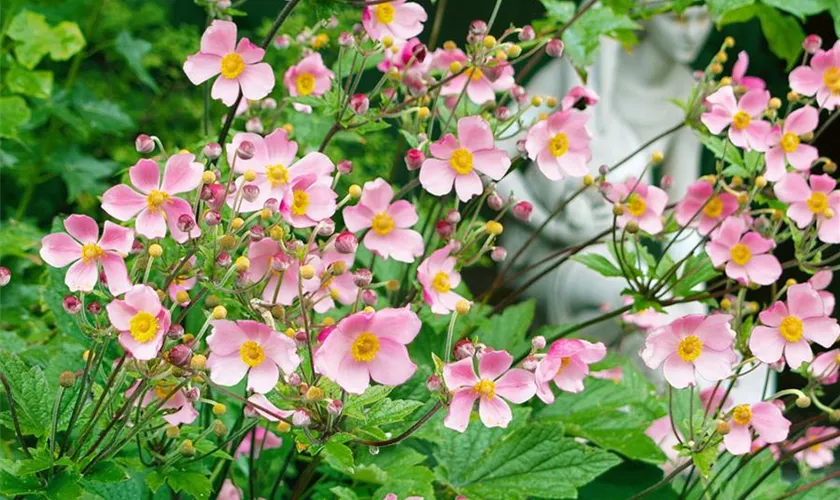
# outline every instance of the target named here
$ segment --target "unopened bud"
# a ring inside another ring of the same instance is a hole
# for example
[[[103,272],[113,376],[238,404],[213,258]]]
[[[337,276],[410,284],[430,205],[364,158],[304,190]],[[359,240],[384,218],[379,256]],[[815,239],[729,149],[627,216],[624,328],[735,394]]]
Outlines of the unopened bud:
[[[652,155],[651,159],[652,163],[657,164],[661,164],[664,160],[664,154],[660,151],[655,151]]]
[[[412,148],[407,151],[405,155],[405,161],[407,169],[411,171],[419,169],[425,159],[425,155],[420,149]]]
[[[288,422],[284,421],[279,421],[276,426],[276,429],[278,433],[283,434],[287,433],[291,430],[291,426]]]
[[[547,44],[545,48],[547,54],[552,57],[561,57],[564,51],[564,44],[562,40],[558,39],[551,39]]]
[[[461,360],[475,355],[475,347],[472,342],[467,339],[462,339],[457,342],[453,348],[453,357],[457,360]]]
[[[227,315],[227,311],[225,307],[221,305],[219,305],[214,307],[212,311],[212,315],[213,319],[225,319]]]
[[[237,155],[240,159],[244,160],[248,160],[254,157],[255,151],[255,147],[253,143],[249,141],[242,141],[237,149]]]
[[[454,74],[461,72],[463,68],[463,65],[458,61],[452,61],[449,66],[449,71]]]
[[[75,385],[76,379],[75,374],[71,371],[63,371],[59,376],[59,385],[63,388],[71,388]]]
[[[726,435],[730,432],[731,428],[730,424],[726,421],[722,420],[718,420],[716,423],[716,430],[718,434],[722,435]]]
[[[321,401],[324,397],[324,393],[321,388],[316,386],[312,386],[306,391],[305,398],[310,401]]]
[[[311,418],[307,412],[303,410],[298,410],[293,413],[292,420],[293,425],[300,427],[308,427],[311,423]]]
[[[364,94],[355,94],[350,98],[349,105],[352,110],[358,115],[362,115],[366,113],[369,109],[370,103],[369,98]]]
[[[337,169],[341,174],[346,175],[352,173],[353,169],[353,165],[351,161],[346,159],[338,162]]]
[[[162,247],[158,244],[153,244],[149,246],[148,252],[151,257],[157,258],[162,256],[163,251]]]
[[[177,344],[168,351],[168,359],[171,364],[180,367],[186,366],[190,363],[192,356],[192,352],[188,345],[182,344]]]
[[[533,207],[531,203],[527,201],[520,201],[513,206],[512,211],[513,215],[518,219],[526,222],[530,220],[533,209]]]
[[[522,367],[526,370],[531,371],[535,371],[539,364],[539,362],[535,356],[528,356],[523,360]]]
[[[331,219],[325,219],[318,223],[316,227],[317,233],[319,236],[328,237],[332,235],[335,231],[335,222]]]
[[[307,264],[300,268],[300,274],[303,279],[310,279],[314,277],[316,272],[314,265]]]
[[[439,220],[435,225],[435,230],[439,237],[443,239],[448,239],[454,234],[455,230],[455,226],[451,223],[446,220]]]
[[[213,424],[213,433],[218,437],[224,437],[227,433],[228,430],[226,425],[220,419],[216,419]]]
[[[532,339],[531,343],[533,348],[537,350],[540,350],[546,347],[546,341],[545,337],[541,336],[537,336]]]
[[[165,432],[166,437],[170,439],[174,439],[179,437],[180,435],[180,429],[178,426],[174,425],[170,425],[166,427]]]
[[[361,268],[356,270],[353,274],[353,278],[354,284],[358,287],[362,288],[367,286],[371,283],[372,279],[372,275],[371,271],[365,268]]]
[[[331,415],[336,416],[341,414],[343,409],[343,403],[339,400],[333,399],[327,404],[326,408],[327,412]]]
[[[81,301],[77,297],[72,295],[68,295],[63,298],[62,304],[65,311],[66,312],[71,315],[76,315],[81,311],[82,305]]]
[[[367,306],[375,306],[377,302],[378,298],[377,293],[373,290],[369,289],[365,289],[362,293],[361,298],[363,303]]]
[[[495,236],[500,235],[503,231],[503,225],[496,221],[490,221],[486,222],[484,227],[487,233]]]
[[[359,185],[355,184],[352,184],[348,189],[348,194],[349,194],[351,198],[355,199],[360,197],[362,193],[362,189]]]
[[[510,109],[506,106],[499,106],[495,111],[495,115],[497,119],[501,121],[505,121],[509,120],[512,115]]]
[[[152,138],[148,135],[144,134],[141,134],[136,137],[135,142],[135,148],[137,152],[145,154],[150,153],[155,150],[155,144]]]
[[[535,39],[536,35],[535,30],[529,25],[525,25],[521,30],[518,35],[518,39],[521,41],[530,41]]]
[[[263,126],[262,122],[259,117],[252,117],[246,121],[245,127],[247,132],[259,134],[263,133]]]
[[[490,255],[491,259],[495,262],[501,262],[505,260],[507,256],[507,252],[505,248],[500,246],[496,246],[491,250]]]
[[[625,228],[626,231],[631,234],[634,234],[638,232],[640,228],[638,222],[634,220],[631,220],[626,223]]]
[[[815,34],[811,34],[806,36],[802,43],[802,46],[806,53],[813,55],[822,48],[822,38]]]
[[[430,392],[434,393],[439,392],[442,388],[442,382],[439,376],[433,374],[427,378],[426,383],[426,387]]]
[[[195,455],[196,451],[191,440],[184,440],[179,447],[178,451],[182,456],[187,457],[191,457]]]
[[[254,202],[258,198],[260,193],[260,189],[257,185],[248,183],[250,184],[245,184],[242,188],[242,195],[244,200],[248,202]]]
[[[348,231],[344,231],[336,237],[335,243],[335,247],[338,252],[344,254],[354,254],[358,247],[358,238],[352,233]]]
[[[810,404],[812,403],[811,399],[807,396],[803,394],[802,393],[795,401],[796,406],[800,408],[807,408],[812,405]]]
[[[222,268],[226,268],[230,266],[232,262],[232,258],[228,252],[222,250],[219,254],[216,260],[216,264]]]
[[[208,210],[204,215],[204,222],[209,226],[215,226],[221,223],[221,215],[218,211],[214,210]]]

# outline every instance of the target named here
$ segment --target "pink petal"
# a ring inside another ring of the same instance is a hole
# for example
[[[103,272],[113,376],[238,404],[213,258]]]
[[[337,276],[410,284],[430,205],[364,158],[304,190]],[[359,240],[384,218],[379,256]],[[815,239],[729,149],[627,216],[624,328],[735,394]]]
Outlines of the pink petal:
[[[824,311],[822,302],[816,290],[808,283],[793,285],[787,290],[787,305],[791,315],[795,315],[801,319],[820,317],[824,316]]]
[[[271,66],[267,63],[260,63],[252,65],[247,65],[237,79],[241,86],[242,92],[244,97],[250,100],[258,100],[268,96],[273,89],[275,84],[275,77]]]
[[[806,202],[797,202],[789,205],[787,212],[787,216],[796,223],[799,228],[805,228],[813,222],[815,214],[809,209]]]
[[[252,390],[258,393],[266,393],[272,390],[279,379],[279,370],[277,365],[273,362],[265,359],[262,363],[255,367],[251,367],[248,373],[247,389]]]
[[[82,245],[65,233],[53,233],[42,238],[42,246],[40,250],[40,257],[51,266],[60,268],[64,267],[81,258]]]
[[[75,214],[69,216],[64,222],[64,227],[71,236],[83,244],[92,243],[97,243],[99,235],[99,228],[95,220],[88,216]]]
[[[235,49],[237,30],[235,23],[228,21],[218,20],[214,20],[211,24],[205,31],[201,39],[201,52],[223,56],[233,52]]]
[[[505,428],[512,419],[512,413],[510,407],[502,398],[498,397],[489,398],[485,397],[481,397],[479,401],[479,416],[486,427],[500,427]]]
[[[113,217],[122,221],[126,221],[132,218],[140,211],[147,207],[146,197],[138,193],[125,184],[120,184],[109,189],[103,194],[102,201],[102,207],[104,211]]]
[[[482,379],[494,380],[500,377],[503,373],[509,369],[513,361],[513,356],[505,351],[493,351],[483,355],[479,361],[478,375]]]
[[[478,394],[471,388],[466,388],[455,392],[450,403],[446,417],[444,420],[444,426],[459,432],[464,432],[468,426],[474,402],[478,398]]]
[[[457,125],[458,137],[461,147],[465,148],[472,152],[483,150],[493,149],[494,145],[493,132],[491,131],[489,123],[479,116],[471,116],[459,119]]]
[[[242,360],[238,352],[228,356],[223,356],[211,353],[207,361],[207,366],[210,372],[210,379],[216,384],[228,387],[236,385],[244,378],[249,367]]]
[[[473,359],[469,357],[450,364],[444,365],[443,372],[444,381],[447,387],[451,390],[459,389],[463,387],[471,388],[479,382],[474,370]]]
[[[391,205],[387,210],[387,212],[393,219],[396,227],[403,228],[410,228],[418,222],[419,218],[413,205],[409,202],[405,200],[398,200]]]
[[[576,393],[582,392],[584,388],[583,382],[586,376],[589,372],[588,366],[579,359],[573,358],[567,366],[561,368],[555,376],[553,380],[559,389],[567,392]]]
[[[450,159],[453,153],[459,146],[458,140],[450,133],[448,133],[439,140],[430,144],[430,153],[436,158],[446,160]]]
[[[247,38],[242,38],[237,45],[235,52],[241,56],[245,64],[249,65],[257,63],[263,59],[265,54],[265,50],[254,44]]]
[[[195,189],[200,185],[203,172],[203,164],[194,161],[195,156],[188,153],[174,154],[168,159],[166,164],[161,189],[165,192],[171,195],[191,191]]]
[[[652,369],[656,369],[672,354],[676,351],[679,344],[679,339],[674,333],[670,326],[666,326],[653,331],[648,336],[645,343],[645,348],[641,351],[640,356],[648,367]]]
[[[532,398],[535,394],[536,388],[534,377],[532,373],[522,369],[510,369],[496,381],[495,386],[496,394],[516,404],[521,404]]]
[[[149,159],[142,159],[129,169],[129,176],[133,185],[142,193],[147,194],[154,190],[158,189],[160,184],[160,171],[156,162]]]
[[[675,388],[680,389],[696,384],[694,365],[684,361],[675,353],[666,359],[663,365],[663,372],[665,379]]]
[[[766,238],[755,232],[750,232],[742,236],[741,243],[748,247],[753,256],[771,251],[775,245],[773,240],[769,238]]]
[[[424,161],[421,167],[419,178],[420,182],[424,189],[433,195],[440,196],[451,192],[456,177],[456,173],[451,167],[448,161],[439,160],[434,158],[429,158]]]
[[[301,359],[297,352],[296,346],[293,340],[286,336],[277,332],[271,332],[271,337],[262,345],[266,356],[279,366],[284,373],[291,374],[301,364]]]
[[[372,221],[374,214],[367,207],[360,205],[346,207],[343,211],[343,216],[347,229],[352,232],[356,232],[371,227]]]
[[[359,203],[375,213],[379,212],[383,212],[387,210],[394,195],[392,187],[382,178],[378,178],[373,181],[366,182]]]
[[[409,309],[405,308],[386,308],[375,313],[369,324],[369,330],[381,338],[387,339],[399,344],[406,345],[413,341],[419,332],[422,324],[418,316]]]
[[[731,375],[732,371],[732,351],[722,352],[706,348],[705,345],[700,355],[693,363],[696,370],[703,378],[709,381],[716,381],[721,380]]]
[[[162,211],[153,211],[148,209],[144,209],[139,214],[135,223],[136,232],[150,239],[163,238],[166,234],[166,221]]]
[[[813,146],[806,144],[800,144],[795,151],[786,154],[786,157],[791,166],[800,171],[808,171],[819,156],[818,150]]]
[[[781,265],[775,256],[768,254],[754,256],[751,260],[745,267],[746,272],[751,282],[761,285],[769,285],[778,280],[782,273]]]
[[[195,54],[188,56],[182,67],[189,80],[195,85],[203,83],[221,72],[221,57],[217,55],[213,54],[199,52]]]
[[[207,342],[208,346],[212,352],[220,356],[228,356],[238,353],[243,343],[250,339],[236,322],[227,320],[215,320],[211,322],[212,328],[212,332],[207,338]]]
[[[809,67],[805,66],[800,66],[791,71],[789,78],[789,82],[792,89],[796,92],[803,95],[810,96],[814,95],[823,84],[822,75]]]
[[[819,119],[819,113],[816,108],[809,106],[805,106],[793,112],[785,119],[784,126],[784,131],[793,133],[799,136],[804,135],[815,130],[818,125]]]
[[[219,76],[214,83],[211,90],[211,96],[213,99],[220,100],[227,106],[232,106],[236,101],[240,91],[240,86],[239,79],[228,79],[222,76]]]
[[[130,328],[130,320],[136,315],[138,311],[123,300],[114,300],[107,305],[106,308],[109,320],[116,329],[120,331],[128,331]]]
[[[122,227],[109,221],[105,221],[102,237],[98,244],[104,250],[111,250],[119,253],[124,256],[130,253],[134,239],[134,232],[130,229]]]
[[[794,343],[787,342],[785,346],[784,353],[785,359],[790,368],[795,370],[804,363],[809,362],[813,359],[813,353],[808,343],[805,339],[802,339]]]
[[[416,365],[411,361],[406,346],[401,344],[387,338],[379,337],[379,349],[374,360],[369,363],[369,370],[371,379],[381,384],[394,386],[399,385],[407,381],[416,372]]]
[[[278,163],[285,166],[291,165],[298,150],[297,142],[289,140],[286,130],[278,127],[275,131],[266,136],[264,141],[267,149],[268,160],[272,163]],[[318,159],[322,163],[329,167],[324,173],[328,175],[335,167],[326,155],[311,153],[304,158]]]
[[[768,443],[777,443],[785,440],[788,435],[790,423],[782,414],[781,410],[773,404],[769,402],[759,402],[751,406],[752,414],[751,423],[761,439]]]
[[[837,340],[840,330],[836,319],[825,316],[822,317],[803,319],[803,336],[808,339],[817,343],[827,348],[832,346]]]
[[[495,101],[495,91],[486,76],[477,81],[466,80],[467,84],[466,93],[467,97],[475,104],[482,105],[485,103]],[[463,84],[457,89],[457,94],[460,94],[463,88]]]
[[[785,174],[785,151],[780,147],[770,147],[765,156],[766,164],[765,177],[768,181],[775,182],[782,178]]]
[[[733,87],[731,86],[725,86],[707,97],[706,101],[712,104],[722,107],[729,115],[733,115],[738,109]]]
[[[456,192],[460,200],[465,202],[474,196],[481,194],[483,191],[483,185],[477,173],[473,172],[463,175],[456,175],[454,183]]]
[[[757,358],[766,363],[773,363],[781,359],[786,343],[784,339],[776,328],[771,328],[763,326],[756,326],[753,330],[750,338],[749,345],[750,349]]]
[[[780,182],[774,185],[774,192],[780,201],[786,203],[790,203],[806,201],[811,194],[811,190],[803,177],[794,173],[790,173],[783,176]]]
[[[723,440],[726,448],[732,455],[742,455],[749,453],[752,443],[751,431],[748,426],[735,424],[733,423],[728,434],[725,435]]]
[[[91,261],[87,263],[80,260],[71,265],[66,274],[65,278],[65,282],[71,292],[80,291],[87,292],[91,292],[98,280],[98,269],[95,261]]]
[[[338,367],[337,373],[334,381],[346,391],[352,394],[362,394],[369,387],[370,383],[369,364],[354,359],[351,354],[347,354]]]
[[[105,251],[100,259],[107,282],[107,285],[112,295],[117,296],[129,290],[132,286],[125,263],[123,258],[110,251]]]
[[[708,128],[711,133],[716,135],[721,133],[724,129],[732,123],[732,114],[720,107],[712,107],[712,110],[708,112],[702,113],[700,118],[702,123]]]
[[[491,178],[495,180],[500,180],[507,172],[511,165],[511,161],[506,152],[500,149],[493,148],[473,152],[473,157],[475,165],[475,169]]]
[[[163,335],[160,331],[151,341],[140,343],[127,331],[122,331],[119,336],[118,339],[123,348],[139,361],[147,361],[155,358],[160,351],[163,341]]]
[[[751,90],[742,96],[738,103],[739,109],[746,112],[752,117],[760,116],[766,108],[770,97],[769,91],[763,90]]]

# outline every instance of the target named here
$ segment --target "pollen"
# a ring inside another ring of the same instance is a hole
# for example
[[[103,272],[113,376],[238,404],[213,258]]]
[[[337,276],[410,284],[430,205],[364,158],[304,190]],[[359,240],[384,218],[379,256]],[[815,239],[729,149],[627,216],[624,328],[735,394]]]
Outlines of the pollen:
[[[378,337],[374,334],[370,332],[363,332],[358,335],[351,346],[351,355],[355,360],[368,363],[374,360],[380,348]]]
[[[495,396],[495,383],[488,379],[482,379],[474,385],[474,390],[482,396],[488,399],[493,399]]]
[[[743,404],[735,407],[733,411],[733,419],[736,424],[742,425],[746,425],[750,423],[752,418],[752,411],[749,405]]]
[[[238,53],[229,53],[221,59],[221,75],[227,79],[235,79],[244,71],[245,67],[243,58]]]
[[[752,254],[750,248],[740,242],[731,248],[730,252],[731,260],[740,266],[743,266],[750,262],[752,258]]]
[[[723,209],[723,202],[719,196],[713,196],[706,204],[703,210],[704,215],[710,218],[715,218],[719,217],[722,213]]]
[[[686,362],[691,362],[697,359],[702,352],[703,344],[699,338],[693,335],[690,335],[681,340],[678,346],[677,351],[678,355]]]
[[[374,215],[372,222],[372,230],[377,234],[384,236],[392,232],[395,226],[395,222],[391,216],[385,212],[379,212]]]
[[[92,243],[88,243],[83,246],[81,252],[81,258],[84,263],[89,263],[90,261],[99,259],[103,255],[103,250],[97,245]]]
[[[642,216],[646,212],[647,208],[644,198],[637,193],[632,193],[628,198],[626,204],[627,209],[633,216],[638,217]]]
[[[736,129],[741,130],[746,129],[750,124],[752,119],[749,114],[744,111],[738,111],[733,117],[733,125]]]
[[[164,382],[160,382],[155,385],[154,391],[157,398],[163,400],[167,398],[172,392],[176,384]]]
[[[376,17],[379,22],[386,25],[392,23],[394,20],[396,12],[394,6],[389,2],[379,4],[374,7],[374,12]]]
[[[442,294],[445,294],[449,292],[451,288],[451,283],[448,274],[440,270],[433,278],[432,286],[436,291]]]
[[[458,148],[453,153],[449,161],[451,166],[455,172],[461,175],[468,174],[473,171],[473,155],[467,148]]]
[[[266,173],[266,177],[270,182],[272,187],[276,187],[278,185],[286,184],[289,180],[289,171],[283,164],[272,164],[265,167]]]
[[[780,144],[782,148],[786,153],[790,153],[796,151],[800,143],[799,137],[795,134],[791,132],[788,132],[783,135],[781,139]]]
[[[152,190],[147,196],[146,200],[148,209],[153,212],[158,212],[161,208],[170,198],[169,194],[165,192],[158,190]]]
[[[569,142],[567,134],[561,132],[553,136],[548,145],[549,151],[552,155],[556,158],[560,157],[567,153],[569,149]]]
[[[818,215],[823,214],[827,211],[828,207],[828,199],[827,195],[821,192],[812,192],[806,203],[808,207],[811,212]]]
[[[779,331],[783,338],[789,342],[794,343],[798,342],[803,337],[803,321],[794,315],[789,315],[782,319],[779,327]]]
[[[159,327],[156,317],[149,313],[144,311],[140,311],[130,320],[129,327],[129,332],[136,341],[142,343],[146,343],[152,340],[156,336]]]
[[[256,342],[250,340],[243,343],[240,348],[240,356],[242,361],[250,367],[254,368],[260,366],[263,362],[265,358],[265,354],[263,348]]]
[[[305,72],[298,75],[295,82],[296,88],[300,96],[307,96],[312,94],[314,90],[315,86],[315,78],[311,73]]]
[[[293,201],[291,209],[293,214],[301,216],[305,215],[310,202],[308,193],[304,191],[300,190],[294,190],[293,195]]]
[[[835,66],[827,69],[823,74],[823,82],[828,89],[835,94],[840,94],[840,67]]]
[[[481,69],[473,66],[469,68],[466,72],[471,81],[478,81],[482,79],[484,75]]]

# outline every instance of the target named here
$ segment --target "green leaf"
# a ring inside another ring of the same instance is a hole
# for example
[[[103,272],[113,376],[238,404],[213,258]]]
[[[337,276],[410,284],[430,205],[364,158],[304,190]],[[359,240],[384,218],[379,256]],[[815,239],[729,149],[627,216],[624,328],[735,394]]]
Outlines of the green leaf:
[[[40,70],[36,71],[29,70],[19,66],[14,66],[6,73],[6,83],[10,91],[14,93],[26,95],[40,99],[46,99],[50,97],[52,91],[53,81],[53,72]]]
[[[67,469],[52,478],[47,486],[47,490],[44,494],[47,499],[52,500],[78,500],[82,495],[83,490],[79,482],[81,477],[76,473],[72,473]]]
[[[72,201],[84,194],[97,195],[105,190],[108,186],[107,181],[120,166],[111,160],[101,160],[79,152],[77,149],[72,149],[60,158],[52,157],[48,169],[61,175],[67,186],[68,194],[68,201]]]
[[[463,475],[463,480],[452,484],[458,492],[474,500],[491,499],[522,499],[534,496],[550,499],[573,498],[577,497],[577,488],[586,484],[604,472],[620,463],[620,459],[609,452],[585,446],[572,439],[563,436],[563,426],[557,423],[547,424],[532,422],[496,442],[475,462],[469,465]]]
[[[349,447],[340,443],[332,441],[328,441],[324,448],[324,455],[327,463],[332,467],[340,472],[347,474],[351,474],[354,467],[354,463],[353,454]]]
[[[129,479],[128,473],[121,467],[112,461],[105,461],[101,462],[97,462],[85,476],[85,480],[107,483],[121,482]]]
[[[166,477],[157,470],[153,470],[145,476],[144,480],[150,491],[154,494],[166,481]]]
[[[0,350],[0,369],[7,379],[11,388],[15,403],[18,419],[23,433],[29,435],[44,436],[47,432],[51,419],[51,411],[54,395],[49,392],[47,382],[42,370],[38,367],[29,368],[19,357],[4,350]],[[12,419],[7,411],[0,414],[0,419],[6,424],[10,424]],[[7,427],[12,428],[11,424]]]
[[[700,284],[708,281],[714,278],[720,274],[714,267],[705,251],[690,257],[683,266],[680,273],[680,278],[673,290],[673,294],[678,297],[683,297],[691,295],[694,287]]]
[[[7,33],[10,38],[18,42],[15,46],[15,55],[19,63],[29,69],[33,69],[50,50],[54,40],[55,35],[43,15],[24,10],[15,16],[11,22]]]
[[[329,490],[334,494],[336,499],[341,500],[358,500],[358,497],[352,489],[346,487],[340,486],[335,486]]]
[[[372,133],[390,128],[390,124],[383,120],[376,121],[369,121],[362,125],[349,131],[356,133],[360,135],[364,135]]]
[[[564,32],[563,37],[566,51],[576,67],[583,68],[593,65],[595,51],[599,45],[600,36],[605,36],[616,39],[624,45],[631,45],[637,42],[633,31],[641,29],[641,26],[625,15],[618,15],[611,8],[598,6],[589,9],[582,15]]]
[[[157,93],[159,89],[151,74],[148,71],[143,63],[143,59],[152,49],[152,44],[145,40],[134,38],[128,31],[123,31],[116,37],[114,48],[126,61],[129,67],[141,82]]]
[[[706,0],[706,5],[708,6],[710,13],[714,19],[718,20],[727,13],[755,3],[755,0]]]
[[[698,134],[698,138],[703,145],[708,149],[719,159],[725,155],[725,161],[731,164],[744,167],[744,162],[737,147],[734,146],[725,139],[714,136],[702,134]]]
[[[53,37],[53,42],[50,48],[50,55],[53,60],[58,61],[66,61],[81,50],[86,44],[85,39],[76,23],[67,21],[63,21],[57,25],[52,29]]]
[[[517,356],[527,351],[529,345],[525,338],[529,328],[534,318],[536,304],[533,299],[505,308],[501,313],[479,322],[480,326],[477,334],[482,342],[499,350],[504,349]]]
[[[738,498],[771,467],[775,460],[768,448],[756,456],[751,460],[724,484],[719,485],[723,487],[717,498]],[[762,481],[749,497],[751,499],[764,499],[777,498],[786,490],[786,483],[782,480],[780,468],[776,468],[771,474]],[[725,465],[720,468],[724,471],[720,477],[729,478],[740,462],[736,460],[723,460],[719,463]]]
[[[574,2],[565,0],[540,0],[547,12],[547,16],[561,23],[567,22],[575,13],[576,7]]]
[[[194,497],[199,500],[209,498],[212,490],[212,483],[206,475],[199,472],[187,471],[172,471],[167,474],[167,484],[176,492],[184,492]]]
[[[133,129],[135,125],[131,117],[123,111],[121,107],[116,103],[111,101],[97,99],[91,95],[85,95],[74,98],[74,107],[81,117],[91,129],[97,131],[107,134],[117,134],[126,130]]]
[[[762,6],[758,13],[762,31],[769,44],[771,51],[779,57],[787,61],[789,70],[797,61],[802,50],[802,44],[805,34],[799,22],[793,17],[785,15],[770,7]]]
[[[14,497],[20,495],[27,495],[36,494],[42,491],[42,486],[39,479],[35,476],[22,477],[2,469],[0,472],[0,494],[10,497]]]
[[[828,9],[830,0],[762,0],[763,3],[794,15],[798,17],[804,21],[806,17],[817,14]]]
[[[381,426],[402,421],[417,409],[425,404],[419,401],[407,400],[393,400],[386,398],[372,406],[366,416],[367,425]]]
[[[370,386],[364,393],[358,396],[351,396],[345,407],[343,412],[345,416],[361,420],[365,418],[364,413],[362,413],[362,409],[386,397],[394,387],[386,386]]]
[[[712,468],[714,465],[718,455],[718,448],[714,446],[707,446],[703,451],[692,454],[693,462],[699,472],[704,478],[708,478]]]
[[[583,264],[587,267],[595,271],[605,277],[623,277],[624,275],[619,268],[602,255],[594,253],[588,253],[590,254],[578,255],[573,256],[572,259]]]
[[[18,139],[18,132],[21,126],[27,123],[31,117],[31,113],[24,99],[18,96],[0,97],[0,114],[3,118],[0,121],[0,137]]]
[[[579,490],[579,499],[626,499],[631,498],[663,479],[664,473],[659,467],[641,462],[633,461],[626,461],[609,470]],[[645,500],[677,500],[678,495],[672,488],[662,487],[644,496]]]

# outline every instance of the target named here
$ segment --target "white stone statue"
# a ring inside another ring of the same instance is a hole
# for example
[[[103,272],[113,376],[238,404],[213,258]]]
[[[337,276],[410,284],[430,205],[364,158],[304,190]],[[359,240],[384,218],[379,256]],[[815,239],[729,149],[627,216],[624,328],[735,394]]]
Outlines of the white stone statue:
[[[596,179],[600,165],[613,166],[644,143],[684,120],[684,112],[668,99],[685,99],[695,82],[689,65],[702,48],[712,25],[705,7],[691,7],[682,16],[660,15],[646,22],[640,43],[629,52],[612,40],[603,40],[585,86],[596,91],[601,100],[587,111],[591,116],[588,127],[592,135],[590,171]],[[623,278],[606,278],[576,262],[568,261],[550,272],[527,290],[526,296],[537,299],[542,319],[549,324],[578,323],[624,305],[621,293],[628,286]],[[538,261],[562,248],[583,243],[613,224],[612,208],[596,189],[589,189],[568,204],[562,213],[552,218],[538,239],[532,243],[514,265],[513,270]],[[557,206],[581,186],[581,178],[552,181],[546,179],[534,163],[523,170],[512,172],[500,184],[497,191],[504,196],[514,193],[517,200],[527,200],[533,204],[532,217],[527,225],[509,218],[501,241],[510,259]],[[651,183],[651,171],[644,168],[655,151],[665,153],[661,172],[673,179],[668,190],[670,202],[678,201],[700,174],[701,145],[691,129],[684,127],[676,132],[654,142],[607,176],[607,182],[621,182],[632,176]],[[527,84],[528,95],[556,96],[559,100],[573,87],[584,85],[565,57],[548,63]],[[618,340],[622,349],[635,354],[644,341],[640,336],[619,338],[621,331],[613,320],[588,328],[581,335],[615,344]],[[676,260],[685,255],[701,240],[693,233],[671,247],[669,254]],[[668,312],[673,318],[690,313],[705,313],[705,308],[698,304],[671,307]],[[759,387],[748,390],[753,400],[759,400],[765,372],[758,370],[752,373]],[[587,250],[609,255],[605,245],[596,245]],[[531,118],[544,109],[531,108],[524,116]],[[525,282],[529,276],[512,284],[514,289]],[[507,146],[512,152],[516,146],[512,141]],[[744,379],[739,386],[751,385]]]

